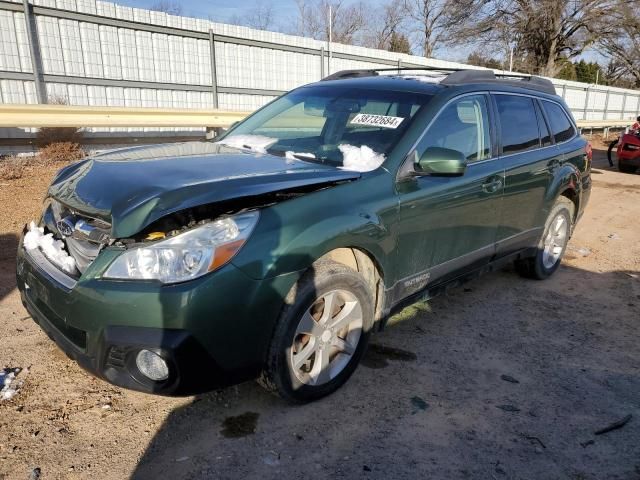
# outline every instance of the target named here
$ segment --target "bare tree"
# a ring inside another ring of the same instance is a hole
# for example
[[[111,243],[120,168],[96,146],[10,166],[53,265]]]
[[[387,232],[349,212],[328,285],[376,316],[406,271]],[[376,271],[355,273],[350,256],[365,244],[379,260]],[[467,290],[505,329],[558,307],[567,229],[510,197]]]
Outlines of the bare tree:
[[[150,9],[156,11],[163,12],[169,14],[178,16],[183,14],[183,10],[182,6],[179,2],[172,0],[158,0],[153,4],[151,5]]]
[[[363,45],[371,48],[384,49],[390,50],[392,38],[395,41],[394,48],[398,48],[399,43],[401,36],[404,40],[404,26],[406,19],[406,10],[404,6],[404,0],[391,0],[387,3],[379,6],[373,9],[367,17],[367,21],[364,28],[365,32],[363,36]],[[408,50],[403,44],[401,50]]]
[[[473,13],[482,2],[478,0],[404,0],[404,7],[405,13],[410,23],[410,31],[425,57],[432,57],[436,51],[444,46],[455,43],[463,43],[457,32],[473,17]]]
[[[246,26],[260,30],[276,30],[276,15],[273,3],[260,1],[255,2],[253,6],[248,9],[241,15],[234,15],[226,22],[233,24]]]
[[[320,40],[326,40],[327,38],[323,36],[324,34],[324,25],[327,21],[325,20],[327,14],[324,11],[322,18],[318,15],[317,9],[317,5],[307,0],[296,0],[298,11],[296,22],[296,27],[294,33]]]
[[[563,66],[562,59],[574,59],[600,39],[610,34],[610,14],[614,9],[616,0],[489,0],[478,4],[474,15],[477,20],[462,31],[464,37],[478,39],[486,45],[507,41],[514,50],[517,69],[554,77]]]
[[[339,43],[350,44],[357,44],[361,42],[360,36],[363,32],[366,22],[366,6],[362,3],[347,4],[342,0],[322,0],[315,2],[308,0],[297,0],[298,12],[298,17],[296,33],[300,35],[311,37],[320,40],[327,40],[329,36],[329,11],[331,13],[332,40]]]
[[[637,8],[626,8],[625,2],[621,2],[620,8],[612,12],[610,20],[612,25],[613,31],[608,35],[601,36],[597,42],[599,49],[612,59],[607,68],[607,77],[618,83],[625,83],[624,78],[632,78],[636,87],[640,86],[640,13]]]

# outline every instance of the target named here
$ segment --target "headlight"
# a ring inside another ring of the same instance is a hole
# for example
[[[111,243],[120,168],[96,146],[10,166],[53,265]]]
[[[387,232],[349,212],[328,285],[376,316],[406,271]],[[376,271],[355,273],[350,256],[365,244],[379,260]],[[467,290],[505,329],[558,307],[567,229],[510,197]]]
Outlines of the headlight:
[[[258,220],[258,212],[254,211],[216,220],[165,240],[150,245],[133,248],[120,255],[109,267],[103,276],[107,278],[138,280],[158,280],[163,283],[175,283],[197,278],[224,265],[236,254],[245,243]]]

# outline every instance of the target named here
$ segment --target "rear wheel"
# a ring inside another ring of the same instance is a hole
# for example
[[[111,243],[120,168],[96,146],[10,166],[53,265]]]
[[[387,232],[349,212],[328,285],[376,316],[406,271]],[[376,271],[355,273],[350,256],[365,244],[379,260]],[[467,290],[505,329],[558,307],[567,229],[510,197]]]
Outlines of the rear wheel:
[[[367,283],[359,273],[343,265],[329,261],[323,261],[315,265],[298,283],[289,294],[275,330],[264,370],[259,381],[263,386],[286,399],[297,402],[308,402],[328,395],[344,384],[355,370],[366,348],[373,318],[373,299]]]
[[[572,232],[575,206],[571,200],[561,195],[554,205],[547,219],[544,232],[537,249],[535,256],[517,260],[515,266],[519,274],[525,277],[541,280],[550,277],[558,268]]]

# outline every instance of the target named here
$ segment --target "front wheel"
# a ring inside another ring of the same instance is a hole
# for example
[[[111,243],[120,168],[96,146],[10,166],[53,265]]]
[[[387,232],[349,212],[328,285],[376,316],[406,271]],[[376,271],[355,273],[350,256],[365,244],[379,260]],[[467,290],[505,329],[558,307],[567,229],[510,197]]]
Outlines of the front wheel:
[[[541,280],[549,277],[556,271],[559,266],[572,232],[575,206],[571,200],[562,196],[557,199],[546,221],[544,232],[534,256],[528,258],[520,259],[515,262],[516,269],[520,275],[529,278]]]
[[[346,382],[356,368],[366,348],[373,320],[373,298],[368,285],[359,273],[341,264],[329,261],[321,261],[314,265],[293,288],[288,295],[273,336],[266,363],[259,381],[264,387],[286,399],[296,402],[309,402],[330,394]]]

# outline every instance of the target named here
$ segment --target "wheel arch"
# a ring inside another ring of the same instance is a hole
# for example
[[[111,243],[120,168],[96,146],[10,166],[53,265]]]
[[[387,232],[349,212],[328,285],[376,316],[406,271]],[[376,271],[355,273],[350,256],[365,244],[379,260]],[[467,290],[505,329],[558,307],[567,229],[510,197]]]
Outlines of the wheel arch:
[[[363,248],[362,247],[340,247],[334,248],[328,251],[316,260],[313,264],[325,260],[330,260],[344,265],[360,273],[368,284],[374,297],[374,321],[377,323],[383,318],[385,305],[384,286],[384,272],[382,267],[373,253]]]
[[[580,201],[582,184],[581,185],[580,174],[578,170],[567,165],[560,171],[556,174],[550,189],[548,191],[548,200],[546,214],[548,213],[559,197],[566,197],[573,203],[574,207],[573,217],[572,221],[575,222],[579,214]]]
[[[578,194],[575,188],[569,186],[560,192],[559,197],[564,197],[568,199],[573,203],[574,207],[572,222],[575,224],[578,215],[579,209],[580,199]]]

